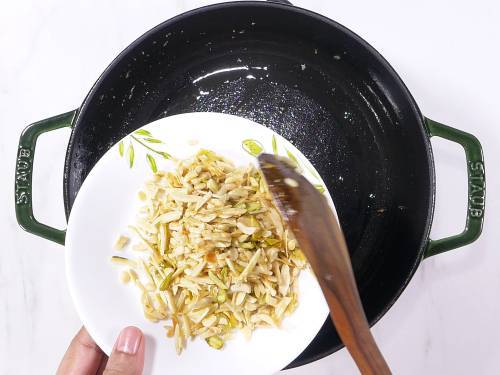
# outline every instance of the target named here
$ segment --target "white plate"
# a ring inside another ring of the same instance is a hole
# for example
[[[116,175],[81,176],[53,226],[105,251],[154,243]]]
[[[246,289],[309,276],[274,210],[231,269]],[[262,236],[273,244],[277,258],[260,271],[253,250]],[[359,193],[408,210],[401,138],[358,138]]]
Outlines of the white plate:
[[[123,140],[125,155],[120,157],[118,144],[112,147],[101,159],[88,175],[77,196],[70,215],[66,238],[66,269],[71,294],[80,317],[91,335],[102,349],[109,355],[120,330],[126,326],[133,325],[142,329],[146,336],[146,360],[145,373],[185,375],[199,373],[205,375],[248,375],[273,374],[287,365],[301,353],[316,335],[328,314],[328,308],[317,282],[310,271],[301,272],[299,283],[300,292],[298,309],[289,317],[285,318],[280,329],[257,329],[249,342],[239,333],[219,351],[211,349],[202,338],[187,342],[187,349],[179,356],[175,352],[173,339],[167,339],[162,324],[148,322],[143,316],[138,292],[134,286],[120,284],[118,267],[110,263],[110,257],[117,254],[112,247],[118,235],[126,232],[127,225],[133,224],[138,203],[137,193],[152,173],[145,154],[157,155],[129,136]],[[164,118],[143,127],[165,143],[161,144],[143,143],[155,149],[168,152],[177,158],[184,158],[192,155],[201,148],[209,149],[229,158],[238,166],[256,162],[255,158],[243,150],[242,140],[252,139],[260,142],[266,152],[272,152],[273,132],[267,128],[248,120],[234,116],[216,113],[190,113]],[[296,156],[304,170],[304,174],[312,183],[324,185],[312,166],[299,150],[279,135],[275,135],[279,154],[286,155],[286,149]],[[158,168],[162,170],[173,169],[174,163],[161,157],[155,157]],[[134,147],[134,167],[129,167],[127,149],[131,141]],[[125,257],[131,250],[120,251]]]

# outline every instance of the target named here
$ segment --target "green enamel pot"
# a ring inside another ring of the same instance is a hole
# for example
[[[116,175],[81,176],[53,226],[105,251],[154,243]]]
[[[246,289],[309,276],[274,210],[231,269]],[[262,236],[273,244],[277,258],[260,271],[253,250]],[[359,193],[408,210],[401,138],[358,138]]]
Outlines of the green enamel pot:
[[[367,318],[372,325],[385,314],[402,292],[424,258],[461,247],[475,241],[481,233],[485,206],[485,167],[480,143],[475,136],[424,117],[404,83],[385,59],[365,41],[343,26],[318,14],[285,4],[244,1],[213,5],[188,12],[168,20],[147,32],[124,50],[101,75],[81,105],[76,110],[29,125],[21,136],[17,157],[15,199],[18,222],[27,231],[63,245],[66,232],[36,221],[32,208],[32,172],[37,138],[43,133],[69,126],[72,130],[67,152],[63,178],[65,211],[68,218],[75,198],[88,173],[107,150],[125,135],[147,123],[163,117],[186,112],[222,112],[244,117],[265,125],[282,135],[299,148],[318,170],[332,195],[350,249],[353,266]],[[435,172],[430,140],[434,136],[460,144],[465,151],[468,180],[468,205],[465,211],[466,224],[462,233],[442,239],[429,239],[434,214]],[[325,317],[325,325],[304,352],[288,366],[295,367],[323,357],[339,349],[342,344],[330,320]]]

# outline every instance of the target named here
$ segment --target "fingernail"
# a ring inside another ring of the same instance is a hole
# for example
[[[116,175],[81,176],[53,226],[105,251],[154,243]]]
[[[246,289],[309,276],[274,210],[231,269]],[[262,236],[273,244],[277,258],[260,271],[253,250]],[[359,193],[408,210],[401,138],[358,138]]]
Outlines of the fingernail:
[[[127,327],[121,331],[116,343],[116,350],[120,352],[132,355],[136,354],[139,348],[142,338],[142,332],[138,328],[134,327]]]

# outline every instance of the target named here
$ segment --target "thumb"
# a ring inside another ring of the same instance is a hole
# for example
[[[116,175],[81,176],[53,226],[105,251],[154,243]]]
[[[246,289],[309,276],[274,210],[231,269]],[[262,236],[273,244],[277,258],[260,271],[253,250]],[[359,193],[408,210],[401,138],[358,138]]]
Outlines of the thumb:
[[[105,375],[138,375],[142,374],[144,362],[145,341],[142,333],[137,327],[128,327],[122,330],[116,342],[112,353],[109,358],[105,369],[103,373]]]

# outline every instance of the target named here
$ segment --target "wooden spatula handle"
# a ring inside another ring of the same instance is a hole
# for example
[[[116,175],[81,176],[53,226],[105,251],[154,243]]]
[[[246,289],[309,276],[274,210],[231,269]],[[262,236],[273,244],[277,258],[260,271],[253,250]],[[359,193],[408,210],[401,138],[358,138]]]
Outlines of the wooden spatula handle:
[[[379,375],[392,374],[375,341],[370,330],[362,305],[357,288],[345,239],[337,221],[326,200],[322,196],[317,201],[307,200],[313,212],[322,213],[315,215],[308,215],[307,220],[294,220],[290,221],[300,245],[311,265],[316,275],[329,306],[332,319],[339,334],[362,374]]]
[[[259,160],[260,165],[275,201],[292,229],[318,280],[327,301],[333,322],[342,340],[363,375],[383,375],[392,374],[376,344],[369,327],[361,302],[355,280],[345,239],[337,220],[323,195],[291,166],[269,154],[260,154]]]

